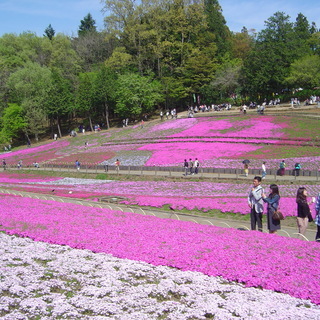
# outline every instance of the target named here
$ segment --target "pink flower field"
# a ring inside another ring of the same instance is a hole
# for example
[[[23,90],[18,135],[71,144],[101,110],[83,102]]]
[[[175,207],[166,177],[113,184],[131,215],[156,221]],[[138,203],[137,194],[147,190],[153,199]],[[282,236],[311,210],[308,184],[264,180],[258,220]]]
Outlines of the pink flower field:
[[[121,203],[132,205],[147,206],[160,208],[166,205],[170,205],[173,209],[180,210],[182,209],[208,211],[209,210],[218,210],[222,212],[230,212],[244,214],[249,214],[249,211],[246,198],[250,188],[250,184],[205,182],[195,182],[189,181],[183,182],[161,181],[123,181],[111,180],[107,181],[101,180],[58,178],[43,178],[31,175],[21,175],[22,178],[18,179],[19,175],[7,175],[3,172],[0,176],[0,186],[5,187],[9,186],[13,189],[45,194],[51,194],[51,190],[54,189],[56,195],[67,197],[87,199],[95,199],[107,196],[118,196],[128,198]],[[296,216],[296,206],[295,197],[298,186],[292,185],[279,185],[279,189],[281,194],[281,207],[285,216]],[[316,196],[320,189],[320,185],[310,185],[308,187],[309,197]],[[268,194],[268,186],[262,185]],[[314,212],[312,204],[311,206],[312,212]]]
[[[85,207],[73,204],[56,203],[52,201],[38,200],[8,195],[0,195],[0,220],[1,230],[11,234],[29,237],[37,241],[42,241],[100,252],[110,253],[116,257],[148,262],[154,265],[165,265],[184,270],[198,271],[213,276],[221,276],[229,280],[244,283],[248,286],[259,287],[289,294],[297,298],[309,299],[315,303],[320,304],[320,275],[319,271],[320,251],[319,244],[274,235],[262,234],[258,232],[246,232],[230,229],[195,224],[191,222],[184,222],[103,209]]]
[[[289,127],[288,123],[279,121],[276,117],[270,116],[259,117],[254,116],[242,119],[231,117],[225,119],[210,117],[149,122],[148,121],[143,129],[133,126],[121,129],[117,128],[96,134],[79,135],[75,138],[69,138],[38,146],[3,154],[9,165],[15,166],[21,158],[25,165],[30,165],[35,161],[40,163],[73,164],[77,157],[82,164],[95,165],[107,161],[109,165],[114,163],[115,159],[120,158],[122,164],[132,166],[181,166],[184,158],[199,158],[202,167],[227,168],[242,169],[242,159],[247,158],[252,159],[250,168],[261,168],[262,161],[266,160],[268,169],[277,169],[284,152],[290,156],[286,156],[287,167],[291,169],[296,162],[301,162],[303,170],[319,170],[320,164],[320,156],[313,144],[314,137],[306,138],[289,138],[285,132]],[[84,141],[88,141],[88,149],[84,147]]]

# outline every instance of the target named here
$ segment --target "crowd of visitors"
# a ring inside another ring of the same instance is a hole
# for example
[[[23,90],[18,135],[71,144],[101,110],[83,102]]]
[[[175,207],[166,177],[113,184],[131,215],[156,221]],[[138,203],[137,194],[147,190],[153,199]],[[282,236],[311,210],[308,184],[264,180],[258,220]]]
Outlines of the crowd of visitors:
[[[227,110],[231,110],[232,106],[231,104],[227,103],[223,103],[221,104],[214,104],[208,105],[204,104],[197,106],[199,105],[193,106],[188,106],[188,117],[190,118],[194,117],[194,114],[202,112],[217,111]]]
[[[247,199],[250,211],[251,230],[255,230],[258,226],[258,231],[263,232],[263,227],[262,220],[264,209],[264,202],[267,203],[267,209],[266,213],[267,219],[267,227],[270,233],[276,233],[277,230],[281,229],[281,220],[284,220],[283,215],[280,211],[280,196],[279,187],[275,184],[271,184],[269,194],[267,196],[264,189],[261,185],[262,178],[259,176],[255,176],[253,180],[253,184],[249,191]],[[308,194],[306,187],[299,187],[296,194],[297,212],[297,221],[298,231],[300,235],[304,236],[308,227],[308,223],[313,221],[313,219],[309,205],[312,203],[316,202],[315,209],[316,213],[315,218],[315,222],[317,226],[317,232],[315,238],[316,241],[320,242],[320,192],[316,198],[313,196],[309,202],[307,198]]]
[[[188,162],[186,158],[184,161],[184,165],[183,163],[184,171],[184,175],[187,176],[188,174],[191,175],[198,174],[200,165],[198,158],[195,158],[195,160],[193,160],[190,158]]]

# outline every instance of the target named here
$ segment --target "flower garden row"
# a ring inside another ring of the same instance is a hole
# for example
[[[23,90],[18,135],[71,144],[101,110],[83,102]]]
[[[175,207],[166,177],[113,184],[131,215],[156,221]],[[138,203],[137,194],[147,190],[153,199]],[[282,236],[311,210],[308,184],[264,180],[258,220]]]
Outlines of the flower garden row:
[[[59,164],[72,163],[78,159],[81,163],[94,165],[104,163],[113,164],[118,157],[123,165],[154,166],[181,166],[184,158],[199,158],[202,167],[237,168],[242,168],[242,159],[247,158],[251,159],[251,168],[260,168],[263,160],[267,160],[267,167],[276,169],[284,156],[286,158],[288,168],[293,169],[295,162],[301,162],[303,169],[318,170],[320,165],[320,157],[316,147],[310,146],[300,146],[298,141],[292,146],[293,141],[288,141],[288,147],[279,144],[281,139],[290,138],[285,132],[288,128],[288,124],[274,117],[252,117],[245,120],[206,118],[172,120],[161,123],[150,123],[142,129],[133,127],[118,129],[112,129],[106,132],[76,137],[66,140],[53,142],[46,145],[38,146],[10,153],[2,154],[3,158],[7,160],[8,164],[15,165],[21,158],[25,165],[30,165],[35,161],[40,163],[51,162]],[[146,138],[168,138],[168,141],[153,143],[134,144],[133,141]],[[130,144],[113,145],[112,141],[121,139],[125,142],[130,137]],[[311,131],[309,139],[317,138]],[[88,150],[84,146],[84,141],[88,141]],[[200,139],[194,138],[199,136],[207,138]],[[262,139],[266,144],[260,144]]]
[[[246,197],[249,192],[250,185],[246,184],[205,182],[196,182],[188,181],[184,182],[164,181],[142,181],[94,180],[86,179],[38,177],[33,175],[24,175],[4,174],[0,175],[0,186],[5,187],[9,186],[13,189],[45,194],[51,194],[53,189],[55,190],[55,195],[69,197],[94,200],[107,196],[117,196],[127,198],[122,203],[133,205],[148,206],[160,208],[166,205],[170,205],[174,209],[203,210],[201,211],[215,210],[245,214],[249,213]],[[296,205],[295,198],[298,186],[294,185],[279,185],[279,189],[281,194],[281,209],[285,216],[296,216]],[[307,187],[309,195],[316,197],[320,190],[320,185],[311,185]],[[270,192],[268,186],[263,185],[266,193]],[[314,205],[311,205],[311,209],[313,210]]]
[[[155,265],[165,265],[183,270],[196,271],[212,276],[220,276],[231,281],[236,281],[251,287],[259,287],[289,294],[297,298],[310,299],[313,303],[320,304],[320,275],[319,271],[320,251],[319,244],[275,235],[263,234],[255,231],[249,232],[195,224],[191,222],[177,221],[105,209],[91,208],[73,204],[56,203],[52,201],[38,200],[8,195],[0,195],[0,220],[1,230],[11,234],[26,236],[38,241],[63,245],[68,245],[74,248],[88,249],[94,252],[102,252],[109,253],[116,257],[146,262]]]

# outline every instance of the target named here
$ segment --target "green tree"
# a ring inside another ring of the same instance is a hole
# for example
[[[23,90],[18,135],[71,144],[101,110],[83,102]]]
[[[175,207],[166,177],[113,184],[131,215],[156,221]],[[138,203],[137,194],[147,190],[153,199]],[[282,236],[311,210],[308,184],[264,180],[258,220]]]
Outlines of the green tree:
[[[28,125],[26,129],[26,134],[28,140],[29,138],[29,134],[33,134],[38,141],[40,129],[46,124],[45,122],[46,118],[45,107],[46,102],[51,85],[51,72],[47,67],[42,67],[36,63],[27,62],[23,68],[19,69],[11,75],[8,81],[8,85],[12,90],[10,98],[12,102],[16,102],[23,108],[25,120],[27,121]]]
[[[96,22],[90,13],[89,13],[80,21],[80,25],[78,31],[78,36],[82,36],[89,32],[96,32],[96,25],[95,27]]]
[[[153,112],[155,105],[163,101],[162,87],[160,82],[156,80],[153,80],[151,76],[142,76],[132,73],[120,75],[117,82],[116,100],[116,104],[115,111],[119,116],[125,118],[130,117],[134,119],[137,119],[145,114],[148,114]]]
[[[52,27],[50,23],[49,26],[45,29],[44,33],[46,33],[43,35],[49,38],[49,40],[52,40],[55,34],[55,30]]]
[[[0,138],[0,142],[2,145],[11,144],[13,139],[20,138],[25,131],[27,124],[24,118],[23,113],[23,108],[16,104],[9,104],[7,108],[5,108],[2,116],[0,120],[1,125]]]
[[[105,119],[108,130],[110,126],[109,121],[110,111],[114,111],[114,107],[116,87],[116,74],[110,69],[104,66],[99,70],[96,76],[93,83],[94,97],[95,104],[97,105],[98,110],[101,110],[101,114],[104,114]]]
[[[222,13],[222,8],[217,0],[204,0],[205,12],[207,19],[208,27],[208,31],[212,32],[216,36],[214,41],[216,44],[218,49],[217,52],[219,56],[222,56],[231,50],[231,33],[229,29],[226,24],[226,21]]]
[[[92,73],[81,73],[79,76],[79,82],[78,87],[76,93],[76,109],[80,116],[84,116],[88,118],[91,131],[93,131],[92,119],[95,115],[94,105],[94,83],[96,74]]]
[[[72,92],[72,88],[71,84],[69,80],[63,77],[58,69],[53,69],[51,73],[51,85],[48,91],[48,95],[47,99],[45,103],[45,109],[46,113],[50,120],[51,130],[51,135],[53,138],[54,131],[53,127],[56,122],[59,137],[62,138],[61,127],[61,120],[66,116],[70,114],[73,109],[74,105],[73,104],[74,100]]]
[[[317,86],[319,86],[320,82],[320,56],[316,55],[309,55],[293,62],[290,68],[290,74],[285,80],[291,88],[299,88],[301,87],[305,89],[311,89]]]
[[[245,88],[245,93],[255,97],[262,95],[269,98],[274,93],[280,92],[283,87],[284,80],[289,73],[289,69],[292,62],[300,57],[302,53],[297,48],[299,42],[295,36],[293,23],[290,22],[289,17],[282,12],[277,12],[265,22],[266,28],[259,33],[254,48],[250,53],[244,63],[243,73],[244,75],[243,88]]]

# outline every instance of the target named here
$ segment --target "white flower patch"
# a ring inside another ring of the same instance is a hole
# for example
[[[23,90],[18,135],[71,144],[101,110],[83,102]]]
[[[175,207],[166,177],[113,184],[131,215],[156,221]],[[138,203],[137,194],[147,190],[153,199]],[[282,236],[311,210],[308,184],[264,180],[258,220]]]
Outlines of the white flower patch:
[[[207,276],[198,272],[183,271],[163,266],[155,266],[126,259],[119,259],[107,254],[92,252],[88,250],[77,250],[66,246],[52,245],[0,233],[0,251],[2,258],[0,262],[0,318],[7,320],[32,319],[51,320],[59,318],[64,319],[108,319],[131,320],[170,319],[175,320],[198,319],[216,319],[220,320],[239,319],[280,319],[320,319],[320,307],[305,300],[294,298],[288,295],[254,288],[246,288],[239,284],[229,282],[221,278]]]

